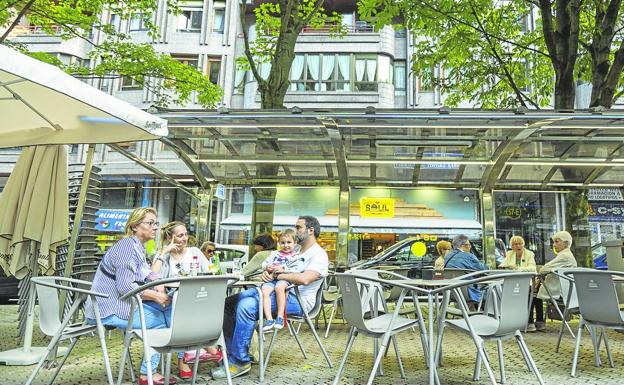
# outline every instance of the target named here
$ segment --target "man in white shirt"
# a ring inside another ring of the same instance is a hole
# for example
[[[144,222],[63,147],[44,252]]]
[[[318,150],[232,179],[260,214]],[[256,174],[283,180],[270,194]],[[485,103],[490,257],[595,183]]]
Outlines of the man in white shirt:
[[[301,315],[314,307],[317,292],[322,284],[322,278],[327,275],[329,263],[327,254],[317,242],[320,231],[320,225],[316,217],[309,216],[300,216],[297,221],[295,227],[297,242],[301,246],[299,258],[303,259],[304,270],[299,273],[288,273],[279,268],[271,274],[264,270],[261,276],[263,281],[268,282],[278,277],[291,283],[299,286],[303,307],[301,308],[293,292],[288,293],[286,307],[286,313],[290,315]],[[229,363],[231,376],[236,377],[249,372],[251,367],[251,358],[249,354],[249,345],[258,319],[259,307],[259,297],[256,289],[249,289],[239,295],[235,313],[235,326],[231,336],[225,333],[228,350]],[[223,366],[212,371],[213,378],[225,378],[226,374]],[[234,314],[228,314],[228,306],[226,302],[226,312],[224,324],[234,321],[230,319]],[[277,310],[274,294],[271,298],[273,311]]]

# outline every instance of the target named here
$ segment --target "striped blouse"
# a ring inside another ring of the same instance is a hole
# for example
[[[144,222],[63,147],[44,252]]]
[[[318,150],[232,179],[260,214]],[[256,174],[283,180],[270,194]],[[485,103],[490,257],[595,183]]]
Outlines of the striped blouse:
[[[116,243],[106,252],[94,277],[92,290],[103,293],[108,294],[108,298],[97,297],[97,301],[100,311],[101,318],[105,318],[111,315],[115,315],[122,319],[128,319],[131,301],[121,301],[120,297],[138,287],[139,283],[158,278],[158,274],[151,272],[145,258],[145,247],[135,236],[122,239]],[[91,302],[87,302],[86,311],[87,318],[95,319]]]

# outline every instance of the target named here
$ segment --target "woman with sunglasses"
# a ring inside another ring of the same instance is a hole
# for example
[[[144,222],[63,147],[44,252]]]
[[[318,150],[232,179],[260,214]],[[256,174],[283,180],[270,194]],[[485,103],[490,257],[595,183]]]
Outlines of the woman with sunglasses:
[[[162,249],[159,255],[154,258],[151,269],[154,273],[158,273],[163,278],[167,278],[190,275],[191,270],[191,265],[196,256],[199,264],[199,272],[204,273],[208,273],[210,264],[200,249],[188,245],[189,236],[185,224],[179,221],[174,221],[166,224],[161,227],[161,243]],[[178,363],[179,377],[183,379],[188,379],[192,378],[192,371],[187,363],[194,361],[195,356],[194,352],[178,352]],[[202,349],[199,361],[218,360],[219,352],[216,348],[206,351]],[[167,324],[171,324],[169,319]]]
[[[148,241],[154,239],[158,228],[157,213],[153,207],[133,209],[125,226],[125,236],[111,247],[103,257],[95,274],[92,287],[94,291],[108,294],[107,298],[97,297],[102,324],[120,328],[125,330],[129,321],[129,316],[131,301],[119,299],[125,294],[137,288],[142,284],[159,278],[158,274],[151,272],[146,260],[146,252],[144,244]],[[171,317],[170,298],[164,291],[164,287],[158,285],[155,290],[144,290],[141,294],[147,329],[158,329],[167,328]],[[156,385],[164,385],[164,377],[156,372],[160,359],[160,353],[152,351],[150,358],[153,382]],[[141,367],[141,373],[138,384],[147,385],[147,361],[148,357],[144,357]],[[95,316],[89,298],[86,308],[86,316],[88,324],[95,324]],[[139,312],[134,312],[133,328],[141,328]],[[178,380],[173,376],[168,384],[175,384]]]

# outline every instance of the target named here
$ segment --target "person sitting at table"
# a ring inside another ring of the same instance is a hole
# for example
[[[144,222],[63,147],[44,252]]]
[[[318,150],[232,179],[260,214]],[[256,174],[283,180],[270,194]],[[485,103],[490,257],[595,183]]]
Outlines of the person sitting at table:
[[[166,224],[161,227],[161,243],[162,249],[159,254],[154,259],[151,268],[153,272],[157,273],[163,278],[169,278],[189,275],[191,271],[191,265],[196,255],[199,264],[198,268],[198,272],[205,273],[209,273],[209,262],[199,248],[188,246],[188,233],[185,224],[179,221],[174,221]],[[178,353],[178,365],[179,377],[183,379],[188,379],[192,378],[192,371],[188,364],[195,361],[195,351]],[[217,361],[221,361],[221,352],[215,347],[210,347],[208,350],[200,349],[200,361],[203,362],[211,360]],[[169,317],[167,325],[171,325],[171,321]]]
[[[301,305],[293,292],[289,292],[286,301],[286,314],[302,316],[304,311],[308,311],[314,307],[316,300],[316,294],[323,282],[323,278],[328,274],[329,261],[327,253],[317,242],[320,232],[320,224],[317,218],[310,216],[300,216],[296,222],[295,229],[297,243],[301,246],[300,256],[303,260],[303,271],[299,273],[286,273],[282,267],[278,268],[271,274],[266,271],[262,273],[261,277],[264,282],[268,282],[276,277],[299,286],[299,291],[301,298]],[[259,316],[260,296],[254,287],[226,299],[224,314],[224,333],[228,349],[229,369],[232,377],[237,377],[249,372],[251,368],[251,358],[249,354],[249,347]],[[225,378],[226,374],[224,365],[211,371],[213,378]],[[271,296],[272,309],[276,309],[275,296]],[[225,325],[234,325],[233,330],[226,329]]]
[[[122,296],[137,288],[142,284],[159,278],[159,274],[152,272],[147,264],[144,243],[155,238],[158,226],[156,209],[149,207],[133,209],[125,226],[125,237],[114,244],[104,255],[94,276],[92,290],[107,294],[107,298],[97,297],[102,324],[124,329],[128,327],[131,300],[120,300]],[[144,290],[141,294],[146,325],[146,329],[160,329],[169,327],[167,323],[171,318],[170,298],[164,291],[164,287],[158,285],[155,290]],[[147,385],[147,358],[151,361],[152,378],[155,385],[164,385],[164,376],[156,372],[160,359],[160,353],[152,351],[150,357],[144,357],[141,367],[141,374],[139,380],[139,385]],[[86,316],[88,324],[95,324],[95,316],[90,297],[86,306]],[[139,311],[135,311],[131,326],[136,329],[141,327]],[[168,384],[175,384],[178,379],[173,376]]]
[[[544,280],[538,283],[539,289],[531,307],[529,317],[529,324],[526,331],[532,332],[545,329],[543,309],[543,300],[550,300],[550,296],[557,298],[561,296],[561,287],[559,277],[549,273],[556,269],[565,268],[574,268],[578,266],[575,258],[570,249],[572,242],[572,237],[570,233],[566,231],[558,231],[551,238],[554,251],[556,255],[554,259],[545,264],[538,272],[539,276],[546,275]],[[535,323],[533,316],[535,312]]]
[[[276,250],[276,241],[270,233],[262,233],[253,238],[252,243],[254,247],[255,253],[245,266],[241,270],[241,274],[247,277],[251,275],[259,274],[263,271],[262,266],[263,262]]]
[[[477,271],[490,269],[485,264],[481,263],[475,255],[471,253],[471,245],[469,239],[466,235],[460,234],[453,238],[452,243],[453,249],[445,255],[445,268],[453,268]],[[477,287],[468,287],[469,299],[475,302],[479,302],[481,297],[481,290]]]
[[[532,272],[536,272],[535,256],[533,252],[525,248],[525,244],[524,240],[521,236],[515,235],[510,240],[511,250],[507,252],[504,259],[498,268],[520,271]]]
[[[202,252],[206,259],[210,260],[210,258],[213,258],[216,250],[216,244],[210,241],[206,241],[201,245],[200,250]]]

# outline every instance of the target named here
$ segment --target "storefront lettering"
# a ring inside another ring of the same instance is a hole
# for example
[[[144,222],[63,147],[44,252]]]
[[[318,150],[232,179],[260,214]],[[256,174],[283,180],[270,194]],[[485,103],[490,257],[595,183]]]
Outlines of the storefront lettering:
[[[394,198],[362,198],[360,201],[360,217],[386,218],[394,218]]]

